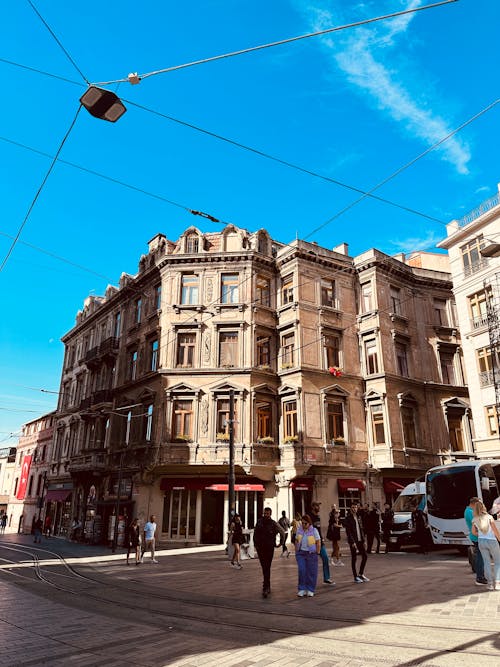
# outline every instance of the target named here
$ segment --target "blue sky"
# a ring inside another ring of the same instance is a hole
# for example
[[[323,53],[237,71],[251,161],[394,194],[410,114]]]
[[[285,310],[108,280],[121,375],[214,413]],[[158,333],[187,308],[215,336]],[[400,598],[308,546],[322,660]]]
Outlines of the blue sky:
[[[252,231],[265,226],[274,238],[287,243],[297,235],[331,248],[345,241],[354,255],[374,246],[389,254],[420,249],[430,250],[446,235],[445,223],[466,213],[497,191],[500,103],[383,186],[376,194],[427,215],[434,220],[367,198],[339,216],[339,212],[360,196],[348,189],[289,168],[158,115],[162,114],[246,145],[355,188],[369,190],[497,99],[500,7],[498,0],[459,0],[448,5],[307,40],[150,77],[133,87],[128,82],[108,86],[127,101],[128,112],[115,124],[101,122],[82,110],[0,276],[3,309],[0,324],[0,446],[15,444],[20,425],[55,407],[58,388],[63,350],[59,338],[71,328],[87,294],[102,294],[109,283],[116,284],[122,271],[133,273],[150,237],[161,231],[174,240],[191,223],[211,232],[222,226],[192,216],[186,209],[199,210]],[[428,4],[419,0],[310,0],[208,0],[190,3],[116,0],[75,3],[59,0],[32,1],[76,65],[76,69],[27,0],[6,0],[0,31],[0,65],[3,93],[0,109],[1,202],[0,257],[3,261],[60,144],[74,118],[86,84],[80,73],[91,83],[121,79],[131,72],[145,73],[270,42]],[[152,197],[72,166],[68,162],[157,195]],[[48,72],[52,78],[26,68]]]

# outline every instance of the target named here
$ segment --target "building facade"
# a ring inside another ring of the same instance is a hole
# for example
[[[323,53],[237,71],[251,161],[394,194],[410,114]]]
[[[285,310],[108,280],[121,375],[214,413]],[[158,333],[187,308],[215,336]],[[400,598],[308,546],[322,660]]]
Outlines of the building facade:
[[[500,413],[500,195],[497,193],[461,219],[452,221],[447,227],[447,237],[438,246],[448,249],[459,323],[463,338],[463,352],[474,425],[474,435],[469,452],[482,458],[500,457],[499,417]]]
[[[45,517],[45,513],[51,513],[50,502],[44,506],[46,502],[46,483],[48,462],[51,458],[51,453],[54,431],[55,413],[49,413],[23,425],[22,430],[15,453],[11,453],[10,459],[14,459],[9,471],[9,494],[7,511],[8,517],[6,529],[6,533],[31,533],[33,525],[36,519]]]
[[[111,541],[115,516],[144,519],[153,512],[159,519],[162,540],[193,542],[223,542],[228,518],[227,505],[230,425],[233,424],[236,504],[245,526],[252,527],[264,504],[289,515],[307,510],[313,497],[324,502],[325,511],[336,501],[343,512],[353,499],[383,502],[441,460],[450,447],[451,432],[470,446],[469,406],[461,366],[461,342],[455,319],[451,280],[444,257],[431,254],[392,258],[374,249],[352,259],[345,243],[332,250],[299,240],[287,245],[274,241],[264,229],[253,234],[230,225],[218,233],[204,233],[191,226],[174,243],[160,233],[152,239],[135,276],[123,274],[117,287],[109,287],[103,297],[88,297],[73,329],[64,336],[65,354],[52,456],[47,481],[49,494],[59,492],[85,526],[86,540]],[[229,420],[232,401],[235,419]]]

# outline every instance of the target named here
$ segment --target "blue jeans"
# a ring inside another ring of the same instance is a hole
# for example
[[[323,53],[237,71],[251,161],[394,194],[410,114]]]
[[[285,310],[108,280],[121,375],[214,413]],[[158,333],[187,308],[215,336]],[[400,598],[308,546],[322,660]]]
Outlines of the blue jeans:
[[[305,590],[313,592],[315,591],[318,571],[318,554],[315,552],[311,552],[300,550],[296,552],[296,557],[298,568],[298,590]]]
[[[474,565],[474,569],[476,576],[476,580],[479,581],[484,580],[484,567],[483,558],[478,545],[478,541],[471,543],[474,549],[475,557]]]
[[[482,539],[479,537],[478,542],[480,551],[483,559],[484,571],[486,578],[490,584],[495,583],[495,581],[500,581],[500,547],[496,539]],[[491,565],[490,558],[492,558],[494,563],[493,572]]]
[[[325,547],[322,543],[321,547],[320,556],[322,560],[323,568],[323,581],[325,582],[329,580],[330,579],[329,560],[327,552]]]

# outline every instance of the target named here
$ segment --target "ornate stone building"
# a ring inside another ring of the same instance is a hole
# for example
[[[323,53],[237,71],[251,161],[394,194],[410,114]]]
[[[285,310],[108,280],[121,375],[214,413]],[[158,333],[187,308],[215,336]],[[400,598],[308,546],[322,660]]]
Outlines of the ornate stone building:
[[[442,452],[450,448],[450,429],[460,429],[464,440],[469,438],[467,393],[461,371],[460,337],[455,322],[450,275],[442,265],[446,258],[432,254],[392,258],[373,249],[355,258],[349,257],[345,243],[332,250],[298,240],[286,245],[272,240],[264,229],[252,234],[229,224],[222,232],[205,234],[192,226],[174,243],[160,233],[149,242],[149,253],[141,258],[137,276],[122,275],[118,287],[109,287],[103,297],[88,297],[73,329],[62,338],[66,347],[49,488],[71,489],[73,513],[85,520],[89,539],[108,540],[110,520],[119,505],[119,513],[143,519],[153,511],[160,521],[162,539],[195,542],[223,542],[227,517],[230,396],[234,397],[234,439],[237,508],[246,526],[252,527],[264,504],[289,515],[307,509],[313,496],[323,501],[325,514],[333,501],[345,508],[353,498],[380,502],[442,460]]]

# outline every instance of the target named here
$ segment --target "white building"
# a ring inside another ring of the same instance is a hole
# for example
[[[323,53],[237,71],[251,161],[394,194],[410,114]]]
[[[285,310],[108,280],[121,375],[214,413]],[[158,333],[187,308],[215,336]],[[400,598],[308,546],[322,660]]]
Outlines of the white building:
[[[500,410],[500,184],[499,192],[459,220],[454,220],[447,225],[448,237],[437,245],[448,250],[458,316],[459,327],[462,335],[463,357],[470,398],[474,429],[471,453],[483,458],[500,456],[499,418]],[[466,451],[466,442],[460,446]]]

